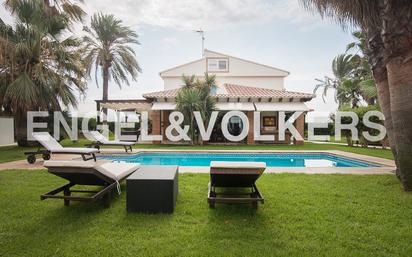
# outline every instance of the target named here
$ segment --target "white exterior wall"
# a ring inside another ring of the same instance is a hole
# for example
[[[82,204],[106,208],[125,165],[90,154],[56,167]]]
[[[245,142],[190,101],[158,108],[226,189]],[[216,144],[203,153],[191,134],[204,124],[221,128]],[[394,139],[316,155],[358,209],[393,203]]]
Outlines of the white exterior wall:
[[[0,145],[10,145],[15,143],[14,140],[14,119],[12,118],[0,117],[0,132],[1,130],[0,137]]]
[[[182,79],[181,77],[171,77],[167,78],[163,78],[164,82],[164,90],[169,90],[178,88],[182,87],[183,84]]]
[[[265,88],[269,89],[282,90],[284,89],[284,82],[283,78],[277,77],[225,77],[217,76],[216,79],[218,86],[221,86],[226,83],[229,84],[234,84],[244,86],[248,86]],[[181,77],[168,77],[164,79],[164,89],[167,90],[174,89],[182,87],[183,83]],[[203,76],[199,76],[199,78],[203,78]]]
[[[224,58],[228,59],[228,72],[215,72],[217,73],[210,72],[210,74],[215,74],[218,85],[221,85],[225,83],[264,88],[279,90],[284,89],[284,78],[290,73],[279,69],[241,59],[205,50],[205,57],[201,59],[164,71],[160,73],[160,75],[164,81],[164,89],[166,90],[175,89],[181,87],[183,83],[182,80],[182,75],[195,75],[200,78],[203,77],[207,69],[207,58]]]
[[[222,85],[226,83],[229,84],[234,84],[243,86],[256,87],[271,89],[279,90],[283,90],[284,88],[284,82],[283,78],[277,77],[217,77],[217,81],[218,85]]]

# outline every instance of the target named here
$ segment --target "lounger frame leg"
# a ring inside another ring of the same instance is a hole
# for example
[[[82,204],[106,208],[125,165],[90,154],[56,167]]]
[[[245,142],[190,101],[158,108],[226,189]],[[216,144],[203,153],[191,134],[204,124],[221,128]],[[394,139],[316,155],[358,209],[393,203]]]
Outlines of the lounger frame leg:
[[[127,153],[129,152],[127,151],[133,152],[132,146],[129,145],[125,145],[123,146],[126,152]]]
[[[68,187],[66,188],[65,188],[63,192],[64,192],[64,196],[69,196],[71,195],[70,188]],[[68,199],[64,199],[64,204],[65,206],[69,206],[70,204],[70,200]]]
[[[41,147],[37,147],[39,148],[35,151],[25,152],[23,153],[27,156],[27,160],[30,164],[34,164],[36,160],[36,155],[42,155],[43,159],[46,160],[50,159],[51,152],[45,149],[41,149]],[[43,157],[48,157],[46,158]]]
[[[90,154],[87,155],[90,155],[89,159],[88,157],[87,159],[86,154],[81,154],[83,160],[85,161],[92,160],[93,159],[96,163],[96,157],[94,153]]]
[[[208,203],[210,208],[215,208],[215,202],[214,197],[216,197],[216,195],[213,189],[212,188],[211,184],[209,181],[208,188]]]
[[[259,202],[264,203],[264,199],[260,192],[259,191],[256,185],[254,184],[250,187],[249,188],[251,189],[251,193],[245,194],[245,195],[249,197],[235,197],[233,196],[231,197],[227,195],[218,194],[216,191],[216,187],[214,187],[209,181],[208,190],[208,203],[210,208],[214,208],[216,203],[234,203],[251,204],[254,209],[258,209],[258,204]],[[236,194],[236,196],[239,196],[239,194]]]
[[[71,187],[75,186],[75,183],[69,182],[71,183],[66,184],[51,191],[40,196],[40,200],[44,200],[48,198],[60,199],[64,199],[64,205],[67,206],[70,204],[70,201],[94,202],[99,200],[103,200],[104,206],[109,207],[111,199],[111,192],[117,187],[117,182],[114,182],[105,186],[99,191],[85,190],[71,190]],[[80,196],[76,195],[75,197],[72,193],[95,193],[90,196]],[[63,195],[57,195],[62,192],[63,192]]]

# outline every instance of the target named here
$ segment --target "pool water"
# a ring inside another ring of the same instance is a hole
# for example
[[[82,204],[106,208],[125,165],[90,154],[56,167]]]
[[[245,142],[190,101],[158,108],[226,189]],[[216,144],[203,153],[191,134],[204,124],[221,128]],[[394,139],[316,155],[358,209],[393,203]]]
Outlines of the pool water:
[[[185,153],[140,153],[132,155],[118,156],[103,156],[98,158],[103,159],[107,159],[121,162],[138,163],[145,165],[167,165],[190,166],[210,166],[210,161],[252,162],[265,162],[268,167],[378,167],[378,165],[329,154],[317,153],[302,154],[298,153],[271,153],[267,154],[261,153],[238,153],[234,154],[230,153]]]

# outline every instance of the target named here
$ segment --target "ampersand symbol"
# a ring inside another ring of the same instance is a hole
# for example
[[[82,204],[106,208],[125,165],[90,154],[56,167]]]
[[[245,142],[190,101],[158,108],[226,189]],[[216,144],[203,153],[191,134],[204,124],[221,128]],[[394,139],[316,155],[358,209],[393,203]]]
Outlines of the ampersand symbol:
[[[190,137],[187,134],[189,130],[189,126],[185,124],[184,128],[180,127],[184,120],[184,115],[180,112],[173,112],[169,114],[169,119],[170,125],[165,129],[166,136],[169,140],[174,142],[184,140],[186,141],[190,141]],[[178,135],[173,135],[172,132],[174,130],[176,131]]]

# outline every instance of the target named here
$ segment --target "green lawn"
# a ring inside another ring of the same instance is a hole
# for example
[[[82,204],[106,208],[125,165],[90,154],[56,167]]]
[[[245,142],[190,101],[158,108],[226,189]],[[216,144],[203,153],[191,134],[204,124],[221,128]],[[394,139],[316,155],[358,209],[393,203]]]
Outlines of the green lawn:
[[[208,174],[180,174],[178,203],[174,214],[166,215],[127,214],[125,208],[125,194],[115,198],[110,209],[105,209],[98,205],[73,204],[65,208],[62,201],[51,199],[41,202],[38,195],[62,184],[62,180],[42,170],[0,171],[0,256],[209,256],[412,256],[412,195],[402,191],[396,177],[392,175],[360,176],[344,175],[316,175],[266,174],[259,180],[258,185],[266,201],[256,212],[250,206],[217,205],[216,209],[209,209],[206,200]]]
[[[188,145],[184,146],[170,145],[136,145],[134,149],[173,149],[214,150],[338,150],[362,154],[390,159],[394,159],[390,150],[375,149],[356,147],[350,147],[342,145],[306,143],[300,146],[288,145],[215,145],[193,146]],[[31,148],[12,146],[8,146],[6,147],[0,147],[0,163],[23,159],[25,159],[24,152],[28,150],[35,150],[35,148]],[[73,142],[65,139],[62,143],[63,146],[72,147],[83,147],[89,141],[83,139]]]

